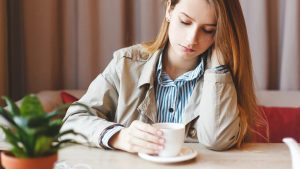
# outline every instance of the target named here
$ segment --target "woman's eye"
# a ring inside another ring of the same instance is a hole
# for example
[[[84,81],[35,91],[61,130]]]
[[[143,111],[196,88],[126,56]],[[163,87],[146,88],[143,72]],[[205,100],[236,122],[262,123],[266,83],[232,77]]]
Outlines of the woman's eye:
[[[208,34],[212,34],[216,31],[214,30],[210,30],[202,29],[202,31]]]
[[[185,25],[188,25],[191,24],[185,21],[183,21],[181,20],[180,22]]]

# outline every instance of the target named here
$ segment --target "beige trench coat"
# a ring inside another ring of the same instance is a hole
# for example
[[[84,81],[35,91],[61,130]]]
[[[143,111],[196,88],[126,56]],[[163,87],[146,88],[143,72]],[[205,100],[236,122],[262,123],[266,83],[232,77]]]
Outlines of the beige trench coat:
[[[140,120],[150,124],[156,122],[156,107],[154,81],[155,80],[156,66],[161,51],[158,51],[151,55],[144,51],[142,45],[136,45],[127,48],[121,49],[115,52],[112,60],[106,68],[90,85],[86,93],[78,102],[88,105],[90,108],[90,114],[83,107],[75,106],[69,108],[64,119],[65,123],[62,127],[62,131],[73,129],[77,132],[81,133],[89,139],[90,145],[99,147],[100,137],[103,130],[117,123],[128,126],[135,120]],[[203,76],[197,83],[189,100],[183,115],[183,122],[186,126],[186,142],[198,142],[210,149],[219,150],[227,149],[233,146],[237,141],[237,137],[240,129],[239,124],[240,120],[237,105],[237,96],[234,84],[230,73],[217,74],[206,70]],[[75,140],[80,143],[87,143],[79,136],[72,136],[70,135],[65,138],[70,138]],[[210,68],[210,57],[207,61],[206,69]]]

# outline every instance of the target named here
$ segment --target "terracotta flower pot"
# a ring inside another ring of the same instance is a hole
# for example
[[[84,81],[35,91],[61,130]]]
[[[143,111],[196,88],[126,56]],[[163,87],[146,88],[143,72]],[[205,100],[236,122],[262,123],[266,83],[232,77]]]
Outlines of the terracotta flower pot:
[[[32,158],[26,158],[28,159],[22,158],[17,158],[13,156],[7,152],[1,152],[1,158],[2,166],[6,169],[52,169],[54,168],[54,164],[57,160],[57,153],[49,156],[44,157]]]

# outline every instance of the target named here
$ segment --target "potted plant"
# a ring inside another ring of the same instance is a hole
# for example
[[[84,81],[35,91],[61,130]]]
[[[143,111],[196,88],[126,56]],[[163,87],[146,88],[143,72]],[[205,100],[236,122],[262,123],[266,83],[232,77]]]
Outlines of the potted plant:
[[[57,153],[59,149],[67,145],[66,143],[72,142],[72,140],[60,140],[61,137],[67,134],[77,134],[72,129],[61,133],[59,132],[63,122],[62,117],[66,109],[70,105],[64,105],[52,112],[48,113],[43,111],[43,108],[41,103],[35,95],[28,95],[23,98],[19,108],[12,100],[7,97],[1,97],[5,100],[7,107],[5,108],[0,107],[0,115],[7,121],[10,126],[8,127],[0,124],[0,126],[6,136],[6,140],[11,146],[10,151],[5,151],[1,153],[1,158],[2,164],[5,169],[52,169],[57,159]],[[74,104],[83,106],[82,104]]]

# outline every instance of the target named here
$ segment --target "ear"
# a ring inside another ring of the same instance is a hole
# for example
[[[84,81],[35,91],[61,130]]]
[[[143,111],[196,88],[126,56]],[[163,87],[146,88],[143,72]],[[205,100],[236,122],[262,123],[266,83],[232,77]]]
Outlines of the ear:
[[[171,4],[171,0],[168,0],[167,3],[166,13],[165,16],[166,18],[165,19],[169,22],[171,17],[171,13],[173,9],[172,10]]]

